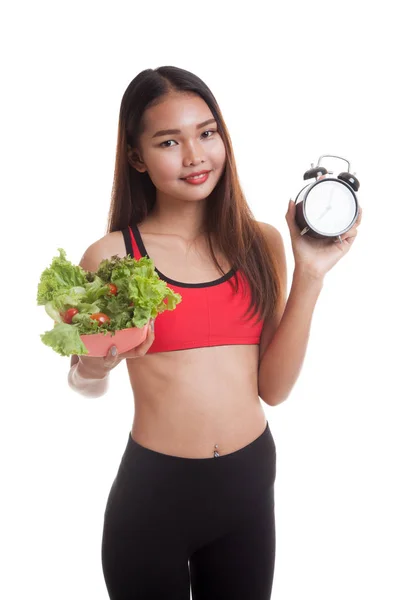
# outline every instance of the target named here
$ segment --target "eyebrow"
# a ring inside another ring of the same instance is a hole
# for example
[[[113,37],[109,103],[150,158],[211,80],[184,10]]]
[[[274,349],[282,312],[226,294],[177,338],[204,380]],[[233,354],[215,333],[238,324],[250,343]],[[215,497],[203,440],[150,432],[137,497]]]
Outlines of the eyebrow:
[[[161,130],[155,133],[152,137],[152,139],[156,137],[158,137],[171,134],[178,134],[182,133],[181,130],[177,129],[171,129],[167,130]],[[196,126],[196,129],[199,129],[206,125],[215,122],[216,124],[216,120],[213,118],[205,121],[201,123]]]

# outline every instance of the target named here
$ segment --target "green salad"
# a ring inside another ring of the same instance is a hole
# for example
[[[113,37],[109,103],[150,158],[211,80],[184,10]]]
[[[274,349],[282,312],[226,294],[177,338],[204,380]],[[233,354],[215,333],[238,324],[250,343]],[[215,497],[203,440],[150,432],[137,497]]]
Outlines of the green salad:
[[[44,305],[47,313],[54,321],[54,328],[40,335],[42,342],[63,356],[89,354],[80,336],[85,334],[106,333],[133,327],[142,328],[150,319],[167,310],[174,310],[182,298],[180,294],[176,293],[158,276],[152,260],[146,257],[136,260],[128,255],[122,258],[115,255],[101,262],[96,272],[86,271],[81,267],[74,265],[66,259],[66,252],[61,248],[57,248],[60,255],[53,258],[51,265],[42,272],[37,291],[37,305]]]

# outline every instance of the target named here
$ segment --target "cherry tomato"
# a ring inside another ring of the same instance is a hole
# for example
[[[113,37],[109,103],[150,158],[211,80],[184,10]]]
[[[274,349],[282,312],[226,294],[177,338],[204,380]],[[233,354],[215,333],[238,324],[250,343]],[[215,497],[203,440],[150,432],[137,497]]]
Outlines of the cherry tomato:
[[[97,320],[99,324],[102,324],[107,323],[110,321],[110,317],[109,317],[104,313],[95,313],[91,315],[90,318],[94,320]]]
[[[130,307],[133,306],[134,306],[134,302],[132,301],[129,305]]]
[[[115,284],[111,283],[108,284],[109,288],[109,293],[112,295],[116,295],[117,293],[117,286]]]
[[[79,312],[78,309],[74,308],[69,308],[68,310],[61,314],[61,316],[64,322],[70,324],[71,324],[72,320],[72,317]]]

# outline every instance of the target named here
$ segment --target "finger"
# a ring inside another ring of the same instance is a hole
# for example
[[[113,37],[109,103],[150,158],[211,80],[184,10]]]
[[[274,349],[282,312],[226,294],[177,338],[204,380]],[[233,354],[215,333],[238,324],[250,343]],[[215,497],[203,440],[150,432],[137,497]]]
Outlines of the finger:
[[[341,236],[341,237],[343,241],[349,238],[354,237],[357,235],[357,228],[360,223],[361,223],[362,215],[362,209],[360,205],[359,206],[359,213],[356,220],[353,225],[351,229],[346,232],[346,234]],[[337,237],[334,241],[340,241]]]
[[[342,242],[346,242],[350,244],[354,241],[358,233],[356,228],[352,228],[345,234],[341,235]],[[340,241],[337,237],[334,241],[339,243],[340,246]]]
[[[137,358],[145,355],[150,347],[153,343],[155,338],[155,334],[151,327],[149,322],[149,328],[148,326],[147,334],[145,340],[141,344],[129,351],[122,356],[125,358]]]
[[[148,349],[150,348],[154,341],[155,337],[154,328],[151,327],[151,320],[148,327],[147,335],[143,343],[136,348],[136,354],[138,357],[142,356],[147,353]],[[153,323],[154,325],[154,321],[153,319]]]
[[[290,230],[292,230],[294,225],[294,209],[295,205],[291,198],[290,199],[287,211],[285,217],[286,220],[288,224]]]
[[[286,218],[290,215],[291,215],[294,204],[291,198],[289,201],[289,203],[286,214]]]
[[[350,229],[346,232],[346,236],[349,237],[351,237],[357,235],[358,230],[357,230],[359,223],[358,218],[357,220]]]
[[[353,230],[355,231],[349,230],[351,231],[351,235],[348,235],[346,239],[347,242],[351,244],[352,243],[353,243],[358,233],[357,229]]]
[[[110,369],[114,367],[118,361],[119,359],[119,355],[117,347],[113,344],[109,349],[106,356],[104,358],[104,366],[105,368]]]

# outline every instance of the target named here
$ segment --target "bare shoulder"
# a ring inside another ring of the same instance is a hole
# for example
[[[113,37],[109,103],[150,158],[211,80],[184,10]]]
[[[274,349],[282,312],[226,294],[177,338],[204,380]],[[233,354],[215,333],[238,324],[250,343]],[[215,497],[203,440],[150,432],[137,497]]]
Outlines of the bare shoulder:
[[[262,222],[257,222],[261,229],[267,237],[270,242],[272,247],[276,248],[277,251],[282,250],[283,246],[283,239],[281,234],[279,230],[271,224]]]
[[[79,265],[84,269],[90,271],[96,271],[102,260],[111,258],[111,256],[116,255],[122,257],[126,256],[126,249],[122,231],[115,231],[105,235],[91,244],[84,252]]]
[[[284,282],[286,283],[287,270],[285,250],[283,239],[281,234],[279,230],[271,224],[262,222],[257,222],[266,237],[267,241],[272,252],[273,252],[278,264],[280,270],[280,274]]]

